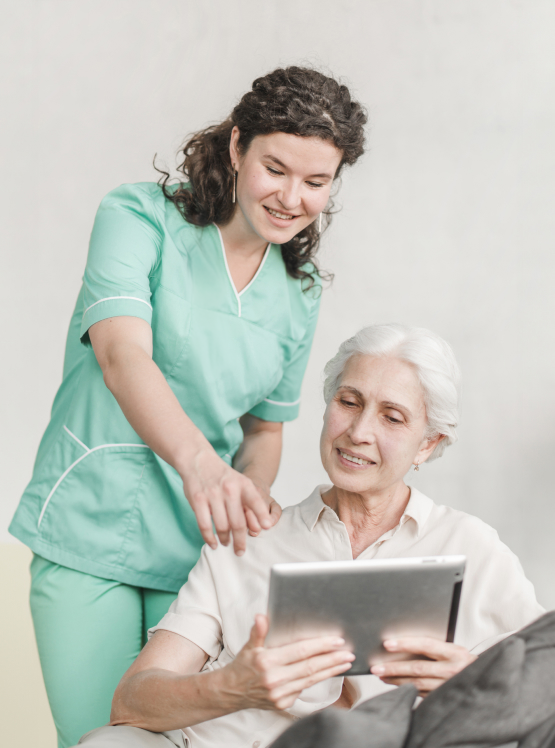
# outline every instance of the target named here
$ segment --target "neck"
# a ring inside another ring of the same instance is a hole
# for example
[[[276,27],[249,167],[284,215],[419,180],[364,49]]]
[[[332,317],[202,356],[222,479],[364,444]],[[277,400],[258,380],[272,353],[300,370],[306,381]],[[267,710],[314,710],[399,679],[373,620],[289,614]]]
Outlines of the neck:
[[[263,254],[268,244],[268,242],[255,233],[249,223],[247,222],[241,209],[237,206],[233,217],[230,222],[222,226],[217,226],[220,230],[226,251],[226,253],[230,254],[240,255],[247,259],[257,255]]]
[[[410,489],[401,482],[385,490],[374,493],[354,493],[334,486],[322,496],[323,501],[336,512],[339,518],[345,525],[349,535],[354,558],[386,532],[397,526],[405,510],[410,498]]]

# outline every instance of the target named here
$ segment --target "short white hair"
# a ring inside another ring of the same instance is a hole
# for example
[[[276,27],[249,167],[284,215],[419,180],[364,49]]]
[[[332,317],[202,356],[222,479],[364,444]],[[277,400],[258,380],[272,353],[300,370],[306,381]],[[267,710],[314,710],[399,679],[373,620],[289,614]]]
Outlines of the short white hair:
[[[460,389],[460,371],[453,352],[448,343],[439,336],[424,328],[409,327],[399,324],[375,324],[361,329],[356,335],[342,343],[337,354],[325,365],[324,397],[326,404],[330,402],[340,384],[343,373],[350,358],[356,354],[378,357],[392,357],[406,362],[414,366],[424,394],[428,426],[426,435],[429,439],[441,434],[443,437],[427,460],[431,460],[441,456],[447,446],[458,440],[456,430],[459,418],[458,409]]]

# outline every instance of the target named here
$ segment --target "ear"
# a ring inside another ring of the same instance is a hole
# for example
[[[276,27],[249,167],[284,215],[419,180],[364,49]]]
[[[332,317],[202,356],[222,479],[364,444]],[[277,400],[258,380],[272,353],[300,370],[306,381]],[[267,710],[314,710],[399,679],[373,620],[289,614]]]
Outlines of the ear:
[[[236,126],[234,126],[231,133],[229,150],[232,167],[237,170],[239,159],[238,143],[240,134],[239,128]]]
[[[430,456],[436,447],[445,437],[445,435],[441,434],[429,439],[425,439],[422,443],[420,448],[415,457],[414,462],[420,465],[427,461]]]

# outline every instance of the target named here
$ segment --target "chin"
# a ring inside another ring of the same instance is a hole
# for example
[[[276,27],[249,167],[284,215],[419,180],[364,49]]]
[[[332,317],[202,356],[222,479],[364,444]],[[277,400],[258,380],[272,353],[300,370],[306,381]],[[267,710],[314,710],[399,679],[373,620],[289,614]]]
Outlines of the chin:
[[[257,234],[266,241],[275,244],[282,244],[286,243],[292,239],[299,233],[306,228],[309,223],[297,224],[293,227],[277,227],[265,220],[265,213],[261,221],[254,227]]]
[[[332,470],[328,472],[329,479],[336,488],[354,493],[360,493],[368,490],[372,487],[369,476],[355,475],[348,475],[339,470]]]
[[[290,241],[298,232],[292,232],[289,230],[280,230],[273,227],[272,228],[264,232],[263,239],[269,243],[281,245],[286,243]]]

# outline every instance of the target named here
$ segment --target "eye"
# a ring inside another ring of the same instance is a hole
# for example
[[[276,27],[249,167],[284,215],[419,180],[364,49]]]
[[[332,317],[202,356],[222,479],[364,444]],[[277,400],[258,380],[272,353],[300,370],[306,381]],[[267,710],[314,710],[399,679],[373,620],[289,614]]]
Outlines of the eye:
[[[266,166],[267,171],[271,174],[275,176],[283,175],[283,173],[278,170],[271,168],[273,167]]]
[[[393,416],[385,415],[386,419],[391,423],[396,424],[401,424],[402,422],[402,420],[394,418]]]
[[[340,403],[349,407],[354,406],[352,407],[356,406],[356,402],[347,400],[343,398],[341,398],[340,401]]]
[[[325,185],[322,183],[310,182],[310,181],[306,183],[313,188],[318,189],[318,188],[322,188]]]

